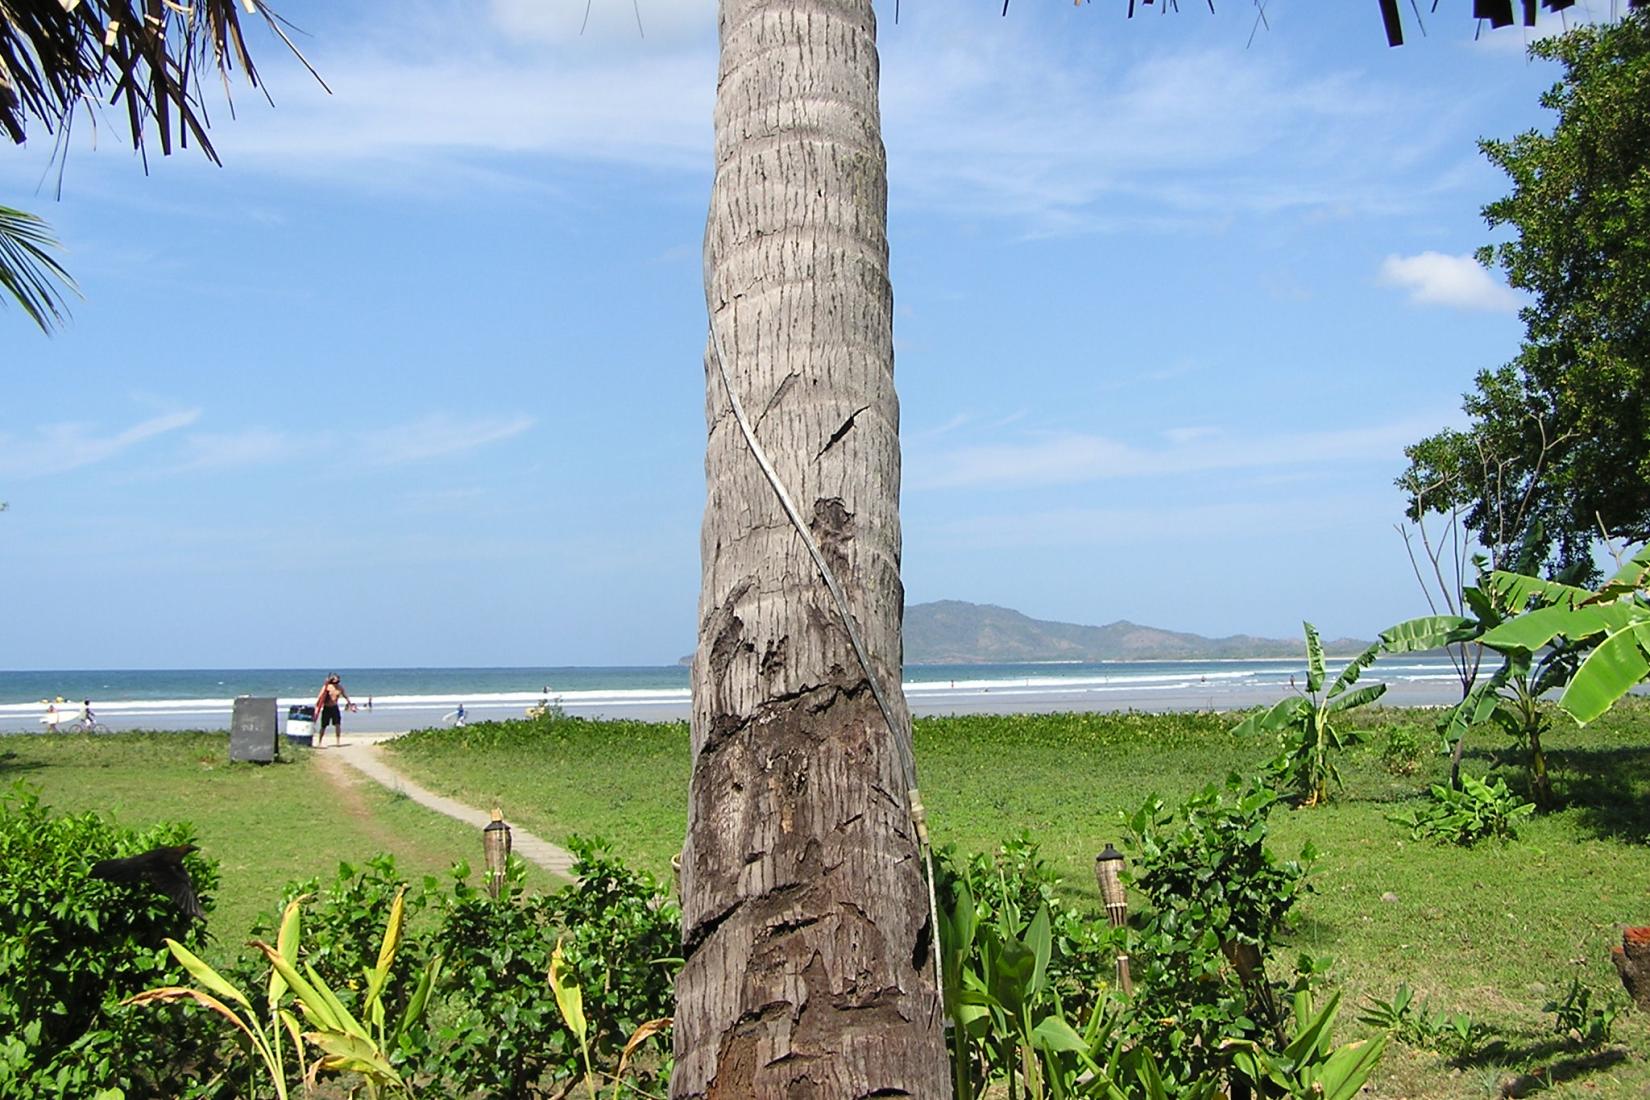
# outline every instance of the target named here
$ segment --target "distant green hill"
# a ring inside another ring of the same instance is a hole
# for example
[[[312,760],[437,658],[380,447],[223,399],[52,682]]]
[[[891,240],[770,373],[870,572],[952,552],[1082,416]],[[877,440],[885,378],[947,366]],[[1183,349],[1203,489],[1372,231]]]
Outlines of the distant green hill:
[[[1090,626],[1033,619],[1009,608],[948,600],[907,606],[904,621],[904,647],[906,664],[989,663],[1052,661],[1146,660],[1293,657],[1303,655],[1301,639],[1272,639],[1246,635],[1211,638],[1120,621],[1103,626]],[[1324,641],[1328,653],[1353,655],[1369,643],[1345,638]]]

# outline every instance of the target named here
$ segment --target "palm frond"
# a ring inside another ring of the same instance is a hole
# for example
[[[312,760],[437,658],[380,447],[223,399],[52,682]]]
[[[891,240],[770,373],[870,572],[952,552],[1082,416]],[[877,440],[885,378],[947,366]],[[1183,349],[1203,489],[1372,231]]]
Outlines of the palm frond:
[[[279,17],[261,0],[53,0],[0,0],[0,129],[15,143],[24,143],[32,123],[53,134],[67,126],[77,108],[105,102],[126,118],[133,146],[141,152],[152,137],[165,155],[192,142],[214,163],[219,159],[207,136],[208,121],[199,77],[215,70],[228,97],[231,77],[237,70],[248,85],[258,89],[261,83],[243,34],[242,12],[261,17],[273,33],[303,62]]]
[[[0,205],[0,290],[11,297],[42,330],[48,332],[66,319],[65,290],[78,294],[78,289],[71,277],[51,253],[59,244],[51,235],[44,221],[32,214]]]

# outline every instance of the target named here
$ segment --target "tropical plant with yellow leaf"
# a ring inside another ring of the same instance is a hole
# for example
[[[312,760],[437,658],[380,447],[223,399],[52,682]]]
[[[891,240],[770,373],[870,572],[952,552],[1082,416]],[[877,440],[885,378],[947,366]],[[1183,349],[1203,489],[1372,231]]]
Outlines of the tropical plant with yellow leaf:
[[[308,895],[297,896],[285,908],[274,947],[259,939],[252,942],[270,964],[265,1001],[266,1017],[260,1018],[249,999],[211,967],[172,939],[165,940],[172,954],[200,986],[170,986],[146,991],[128,999],[127,1004],[191,1001],[218,1013],[245,1035],[270,1076],[278,1100],[288,1097],[288,1064],[282,1034],[290,1040],[293,1060],[306,1091],[314,1086],[321,1071],[359,1074],[372,1098],[387,1095],[411,1097],[411,1090],[391,1061],[390,1053],[398,1047],[403,1036],[421,1021],[440,968],[440,957],[432,959],[421,973],[417,987],[393,1030],[389,1026],[383,1000],[405,925],[404,888],[394,898],[375,965],[363,969],[364,984],[358,1012],[353,1012],[313,966],[300,958],[301,908]],[[305,1040],[321,1052],[311,1061],[305,1061]]]
[[[617,1100],[625,1089],[625,1073],[632,1055],[646,1040],[665,1031],[672,1023],[668,1017],[646,1021],[636,1028],[625,1044],[616,1071],[610,1075],[596,1073],[591,1065],[588,1021],[584,1013],[582,988],[566,964],[559,938],[551,958],[548,977],[561,1019],[578,1043],[585,1071],[584,1083],[591,1100],[598,1100],[598,1076],[608,1076],[614,1087],[611,1097]],[[639,1096],[649,1095],[632,1086],[632,1091]]]

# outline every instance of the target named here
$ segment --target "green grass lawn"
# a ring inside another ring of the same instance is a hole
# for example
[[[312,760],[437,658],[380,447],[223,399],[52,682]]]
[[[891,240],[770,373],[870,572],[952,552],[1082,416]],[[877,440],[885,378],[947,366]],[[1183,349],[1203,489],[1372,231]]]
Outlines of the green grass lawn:
[[[1547,739],[1556,791],[1566,808],[1530,821],[1516,842],[1461,849],[1414,841],[1387,816],[1420,805],[1427,784],[1445,776],[1445,760],[1427,757],[1416,774],[1395,777],[1382,766],[1379,752],[1393,728],[1409,725],[1431,745],[1430,715],[1406,711],[1368,712],[1366,742],[1342,754],[1346,789],[1328,807],[1277,810],[1272,817],[1273,848],[1292,857],[1309,838],[1321,853],[1312,894],[1300,907],[1293,946],[1338,960],[1335,972],[1350,1005],[1407,983],[1436,1008],[1468,1013],[1494,1030],[1495,1040],[1462,1065],[1397,1046],[1384,1062],[1373,1095],[1392,1097],[1488,1096],[1508,1074],[1542,1068],[1555,1096],[1643,1096],[1650,1093],[1650,1033],[1642,1016],[1622,1016],[1614,1050],[1589,1063],[1564,1053],[1540,1007],[1576,976],[1602,994],[1621,989],[1606,955],[1622,924],[1650,921],[1650,702],[1631,700],[1584,731],[1560,716]],[[925,719],[916,724],[917,763],[937,842],[982,851],[1023,829],[1039,840],[1072,897],[1095,905],[1092,857],[1108,841],[1122,840],[1117,816],[1155,793],[1172,802],[1230,772],[1251,773],[1272,745],[1233,737],[1223,716],[1134,714]],[[503,723],[416,733],[392,746],[393,760],[421,783],[476,804],[499,801],[509,816],[550,839],[602,835],[626,859],[663,876],[685,830],[689,739],[685,725],[564,721]],[[1471,735],[1465,768],[1476,775],[1498,765],[1514,781],[1518,770],[1505,738],[1487,728]],[[1347,1034],[1360,1030],[1346,1012]]]
[[[408,877],[434,873],[444,881],[450,865],[461,859],[481,865],[480,833],[368,781],[340,783],[328,777],[311,752],[297,749],[294,761],[265,765],[228,763],[225,734],[136,733],[110,735],[19,736],[0,739],[0,784],[21,780],[40,788],[42,801],[63,812],[97,811],[125,826],[141,827],[162,821],[186,820],[194,824],[202,854],[220,863],[221,879],[210,926],[225,957],[239,950],[257,914],[276,907],[284,883],[315,877],[329,883],[343,860],[358,864],[377,852],[390,852]],[[552,878],[535,870],[528,881],[547,888]]]

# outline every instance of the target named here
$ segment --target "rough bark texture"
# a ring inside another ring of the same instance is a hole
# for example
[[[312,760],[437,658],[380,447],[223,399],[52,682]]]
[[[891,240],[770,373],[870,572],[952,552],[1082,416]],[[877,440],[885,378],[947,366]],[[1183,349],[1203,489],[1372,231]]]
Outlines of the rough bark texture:
[[[699,647],[695,656],[691,806],[681,874],[686,962],[677,989],[675,1097],[939,1097],[946,1093],[946,1062],[932,968],[926,885],[908,807],[909,720],[901,694],[897,404],[892,381],[892,313],[887,271],[885,166],[878,113],[875,26],[869,0],[723,0],[715,146],[717,171],[706,238],[710,301],[735,385],[754,428],[842,584],[896,718],[897,733],[888,731],[826,587],[743,440],[713,362],[707,356],[707,501],[703,525]]]
[[[1624,930],[1622,946],[1612,948],[1612,958],[1625,988],[1633,1002],[1640,1010],[1650,1012],[1650,927],[1632,927]]]

